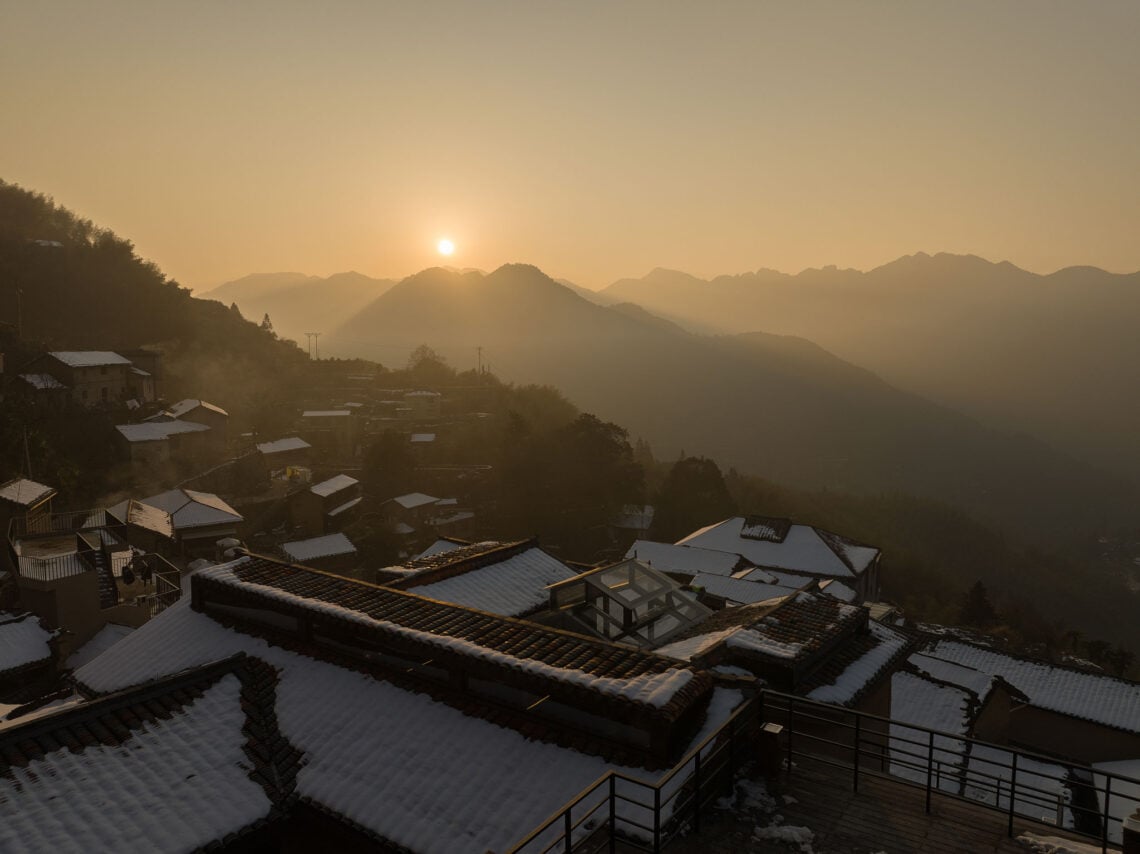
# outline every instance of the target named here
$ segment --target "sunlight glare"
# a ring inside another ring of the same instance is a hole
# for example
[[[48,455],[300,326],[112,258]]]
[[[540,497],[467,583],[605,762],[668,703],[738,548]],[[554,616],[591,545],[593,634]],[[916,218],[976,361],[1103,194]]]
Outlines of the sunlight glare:
[[[454,243],[449,239],[443,238],[438,241],[437,248],[439,254],[446,256],[451,256],[454,252],[455,248]]]

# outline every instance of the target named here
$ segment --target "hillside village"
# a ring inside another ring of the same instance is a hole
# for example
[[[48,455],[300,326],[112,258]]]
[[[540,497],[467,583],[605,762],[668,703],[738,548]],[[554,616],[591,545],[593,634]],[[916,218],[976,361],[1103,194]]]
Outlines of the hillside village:
[[[537,501],[555,516],[524,515],[491,485],[509,460],[490,454],[487,432],[516,416],[491,378],[472,375],[467,386],[429,382],[438,362],[429,350],[404,374],[369,373],[360,363],[331,363],[270,432],[238,429],[223,406],[199,397],[167,399],[161,352],[54,351],[5,369],[5,399],[46,411],[109,416],[121,490],[90,507],[26,473],[0,484],[0,521],[5,532],[0,649],[2,849],[43,850],[82,837],[93,850],[123,850],[140,837],[162,850],[310,850],[333,841],[342,850],[412,851],[669,850],[730,825],[733,805],[758,779],[777,800],[806,765],[833,780],[890,780],[926,792],[926,813],[950,802],[971,804],[986,821],[1103,846],[1135,845],[1140,827],[1140,686],[1074,654],[1035,659],[978,630],[919,622],[883,597],[880,548],[851,531],[832,531],[753,508],[694,527],[673,541],[653,538],[662,522],[635,483],[609,491],[584,483],[576,506],[565,474],[566,495],[516,495],[520,507]],[[617,485],[629,472],[611,453],[615,427],[580,415],[560,432],[562,444],[580,439],[609,462],[596,469]],[[772,818],[745,845],[810,845],[811,831]],[[874,851],[874,837],[842,829],[816,833],[816,845],[861,839]],[[519,529],[529,518],[557,533],[554,544]]]

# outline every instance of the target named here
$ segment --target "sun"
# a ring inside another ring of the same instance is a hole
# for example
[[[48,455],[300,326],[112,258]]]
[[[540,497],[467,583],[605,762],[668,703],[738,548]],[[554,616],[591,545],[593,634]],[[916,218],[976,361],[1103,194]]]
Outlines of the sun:
[[[451,256],[455,250],[455,246],[452,240],[446,238],[442,238],[438,241],[437,250],[440,255],[447,256]]]

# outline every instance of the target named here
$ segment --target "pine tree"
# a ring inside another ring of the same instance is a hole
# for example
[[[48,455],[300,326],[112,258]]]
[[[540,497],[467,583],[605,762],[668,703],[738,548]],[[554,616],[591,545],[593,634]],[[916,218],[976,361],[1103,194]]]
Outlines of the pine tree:
[[[959,614],[959,620],[962,624],[984,628],[994,625],[997,621],[997,613],[988,597],[988,593],[983,583],[979,579],[965,594],[962,601]]]

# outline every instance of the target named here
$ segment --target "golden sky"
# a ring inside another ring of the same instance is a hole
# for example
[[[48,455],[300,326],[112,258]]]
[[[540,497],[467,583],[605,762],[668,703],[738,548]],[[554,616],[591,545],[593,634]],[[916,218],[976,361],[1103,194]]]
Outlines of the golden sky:
[[[349,269],[394,278],[437,263],[437,239],[454,239],[453,265],[485,268],[520,260],[594,288],[665,265],[705,276],[768,267],[791,271],[828,264],[868,268],[917,250],[967,252],[1045,272],[1078,263],[1124,272],[1140,268],[1140,1],[965,0],[880,2],[437,2],[26,2],[0,0],[0,177],[40,191],[135,242],[139,251],[186,285],[203,288],[252,272],[291,270],[323,275]]]

